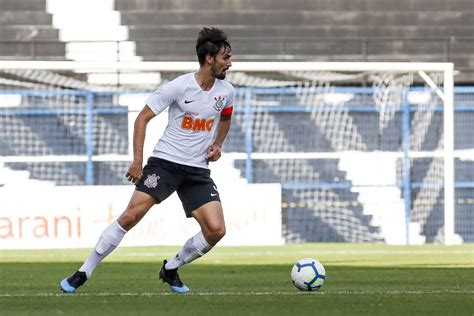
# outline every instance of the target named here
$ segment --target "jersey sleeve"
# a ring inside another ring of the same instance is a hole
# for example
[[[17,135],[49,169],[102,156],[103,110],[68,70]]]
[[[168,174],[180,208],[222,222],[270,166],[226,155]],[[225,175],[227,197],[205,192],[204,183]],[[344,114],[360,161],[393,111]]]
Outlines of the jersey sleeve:
[[[233,86],[228,96],[226,104],[221,112],[221,115],[223,115],[227,116],[232,115],[233,111],[234,99],[234,89]]]
[[[178,93],[179,93],[177,87],[174,83],[174,80],[165,84],[160,87],[147,98],[145,102],[150,108],[154,113],[156,116],[163,111],[172,104],[176,101]]]

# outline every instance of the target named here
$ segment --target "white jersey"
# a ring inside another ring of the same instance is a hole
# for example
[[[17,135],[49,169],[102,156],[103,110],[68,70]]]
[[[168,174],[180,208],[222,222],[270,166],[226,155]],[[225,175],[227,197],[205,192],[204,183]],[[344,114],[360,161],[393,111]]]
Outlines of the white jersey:
[[[231,113],[234,100],[234,89],[231,84],[223,80],[215,79],[213,86],[209,91],[203,91],[197,82],[194,73],[190,73],[181,76],[163,85],[146,99],[146,103],[156,115],[169,108],[168,123],[163,135],[159,140],[154,149],[153,156],[177,163],[195,167],[208,168],[206,160],[207,149],[213,142],[217,125],[221,112]]]

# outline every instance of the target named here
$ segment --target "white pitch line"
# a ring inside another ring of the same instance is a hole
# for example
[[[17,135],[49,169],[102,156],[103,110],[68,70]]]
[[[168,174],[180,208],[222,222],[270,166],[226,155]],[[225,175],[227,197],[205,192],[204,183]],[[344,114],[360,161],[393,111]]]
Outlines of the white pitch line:
[[[184,296],[265,296],[288,295],[372,295],[376,294],[381,295],[392,295],[411,294],[415,295],[432,294],[474,294],[474,290],[449,290],[427,291],[409,291],[333,291],[327,292],[323,291],[305,292],[292,291],[290,292],[200,292],[181,294]],[[33,293],[29,294],[25,293],[0,293],[0,298],[19,297],[63,297],[86,296],[91,296],[110,297],[117,296],[140,297],[152,297],[181,295],[176,293],[166,292],[155,292],[157,293],[147,292],[139,293],[135,292],[115,293],[105,293],[78,293],[74,294],[58,293]]]
[[[398,255],[402,254],[417,255],[440,254],[451,254],[462,255],[464,254],[473,255],[472,249],[464,249],[448,250],[444,249],[440,250],[422,250],[418,249],[414,250],[406,249],[408,250],[399,250],[393,249],[395,250],[315,250],[319,254],[328,254],[335,255],[333,254],[352,255]],[[289,252],[301,252],[301,249],[290,249],[285,251],[285,253],[270,250],[266,251],[253,251],[251,250],[247,251],[243,250],[236,253],[220,253],[219,256],[226,257],[240,257],[250,255],[267,255],[283,257],[287,256]],[[146,257],[155,257],[164,254],[160,252],[140,252],[120,253],[119,256],[130,257],[135,257],[139,256]],[[51,254],[50,258],[58,255],[56,254]]]

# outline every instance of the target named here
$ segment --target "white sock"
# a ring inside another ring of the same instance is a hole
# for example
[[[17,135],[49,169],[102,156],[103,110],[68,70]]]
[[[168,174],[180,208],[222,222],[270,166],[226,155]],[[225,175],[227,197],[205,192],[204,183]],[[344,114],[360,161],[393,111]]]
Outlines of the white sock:
[[[78,270],[86,273],[87,279],[91,276],[93,271],[99,263],[109,255],[119,244],[127,231],[119,225],[117,221],[114,221],[103,231],[94,249],[86,260],[83,264]]]
[[[178,254],[168,262],[165,266],[166,269],[174,269],[178,268],[187,263],[189,263],[199,258],[212,249],[213,247],[206,241],[202,232],[200,232],[194,236],[186,242],[184,246]]]

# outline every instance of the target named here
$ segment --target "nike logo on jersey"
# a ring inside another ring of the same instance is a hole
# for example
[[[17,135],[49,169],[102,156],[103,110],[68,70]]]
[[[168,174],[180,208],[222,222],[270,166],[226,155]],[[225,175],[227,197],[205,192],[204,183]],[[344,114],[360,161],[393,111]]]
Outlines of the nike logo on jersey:
[[[186,100],[184,101],[186,105],[187,104],[188,104],[193,102],[197,100]]]
[[[211,193],[210,195],[213,197],[219,195],[216,193]]]

